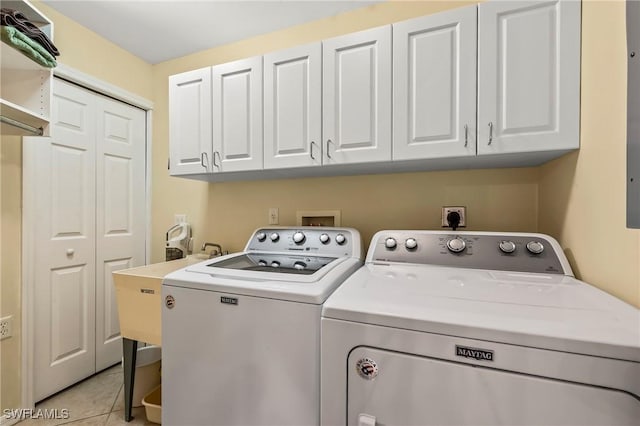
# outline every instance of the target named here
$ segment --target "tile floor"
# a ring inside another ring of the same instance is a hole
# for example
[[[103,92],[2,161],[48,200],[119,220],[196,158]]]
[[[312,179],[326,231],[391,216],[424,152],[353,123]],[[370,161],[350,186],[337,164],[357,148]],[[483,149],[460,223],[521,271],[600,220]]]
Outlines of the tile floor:
[[[123,373],[120,363],[36,404],[36,409],[68,409],[69,418],[56,420],[46,419],[29,419],[21,421],[16,425],[23,426],[83,425],[90,426],[143,425],[156,425],[147,421],[144,406],[133,408],[132,412],[134,419],[128,423],[124,421],[124,406]]]

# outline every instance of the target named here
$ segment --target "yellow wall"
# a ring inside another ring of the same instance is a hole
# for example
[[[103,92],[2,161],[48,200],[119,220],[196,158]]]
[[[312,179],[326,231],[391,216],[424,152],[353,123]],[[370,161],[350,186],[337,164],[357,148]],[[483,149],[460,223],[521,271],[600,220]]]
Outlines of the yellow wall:
[[[626,62],[625,5],[623,1],[587,1],[583,3],[582,18],[581,147],[579,151],[540,167],[540,189],[539,222],[541,231],[558,237],[579,277],[635,305],[640,307],[640,231],[625,229],[626,197]]]
[[[365,243],[376,230],[386,228],[438,228],[441,205],[463,204],[468,207],[469,229],[546,232],[560,239],[580,277],[640,307],[640,234],[624,228],[624,147],[626,71],[624,67],[624,1],[617,0],[608,2],[583,2],[582,140],[580,152],[568,155],[547,165],[535,168],[393,174],[224,183],[212,184],[169,177],[166,168],[168,153],[168,75],[264,53],[459,6],[465,3],[434,1],[385,3],[201,52],[153,66],[146,64],[42,4],[35,4],[55,22],[55,42],[64,54],[63,63],[154,101],[152,171],[152,261],[164,260],[164,236],[176,213],[186,213],[193,226],[196,248],[205,241],[219,242],[229,251],[240,250],[252,229],[266,224],[268,207],[279,207],[281,224],[294,224],[296,210],[341,209],[343,225],[356,227],[362,232]],[[21,174],[20,151],[3,144],[0,171],[2,186],[2,293],[2,315],[12,314],[19,318],[20,245],[8,229],[19,229],[21,185],[18,178]],[[4,373],[19,368],[19,336],[1,343],[2,383],[1,408],[16,406],[20,393],[19,373]]]
[[[3,409],[20,407],[21,399],[21,249],[22,157],[22,143],[19,138],[2,136],[0,165],[1,187],[1,206],[2,214],[0,224],[2,238],[1,245],[2,251],[0,277],[0,316],[13,315],[14,337],[0,341],[0,418]],[[55,11],[40,2],[32,1],[33,5],[54,22],[54,41],[61,54],[59,61],[64,64],[148,99],[153,99],[153,88],[151,80],[152,66]]]
[[[1,236],[0,247],[0,316],[13,315],[13,338],[9,338],[0,342],[0,404],[1,408],[20,406],[20,393],[15,391],[20,389],[20,383],[21,327],[20,316],[21,312],[20,273],[19,265],[21,260],[20,251],[21,211],[21,171],[22,159],[20,138],[2,136],[0,143],[0,210],[0,232]]]

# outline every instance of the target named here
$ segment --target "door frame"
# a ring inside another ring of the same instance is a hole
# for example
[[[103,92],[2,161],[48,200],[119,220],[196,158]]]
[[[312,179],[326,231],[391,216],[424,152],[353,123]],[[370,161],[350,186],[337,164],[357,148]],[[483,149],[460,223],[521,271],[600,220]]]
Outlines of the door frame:
[[[21,399],[23,408],[35,408],[34,394],[35,302],[35,280],[32,265],[36,262],[35,255],[34,215],[35,197],[37,197],[37,188],[33,187],[35,169],[34,164],[34,156],[36,147],[24,140],[22,166],[23,172],[22,195],[22,257],[21,261],[22,283],[22,310],[21,317],[22,321],[21,362]],[[145,111],[146,115],[145,192],[145,215],[147,223],[145,231],[145,264],[150,263],[151,245],[151,186],[152,122],[153,102],[121,88],[65,65],[60,62],[54,71],[54,76],[78,85],[84,88],[139,108]]]

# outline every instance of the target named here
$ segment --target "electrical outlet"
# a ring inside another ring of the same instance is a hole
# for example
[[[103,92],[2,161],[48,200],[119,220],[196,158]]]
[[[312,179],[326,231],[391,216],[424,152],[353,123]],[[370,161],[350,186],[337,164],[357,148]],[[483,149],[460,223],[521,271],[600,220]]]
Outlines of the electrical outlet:
[[[175,214],[174,217],[174,224],[186,223],[186,214]]]
[[[6,339],[7,338],[12,337],[12,316],[6,316],[8,317],[0,318],[0,340]]]
[[[271,208],[269,209],[268,218],[268,223],[271,225],[275,225],[279,224],[279,213],[278,208]]]
[[[442,208],[441,226],[444,228],[448,228],[450,227],[447,219],[447,215],[452,212],[457,212],[460,216],[460,221],[457,227],[466,227],[466,207],[462,206],[447,206]]]

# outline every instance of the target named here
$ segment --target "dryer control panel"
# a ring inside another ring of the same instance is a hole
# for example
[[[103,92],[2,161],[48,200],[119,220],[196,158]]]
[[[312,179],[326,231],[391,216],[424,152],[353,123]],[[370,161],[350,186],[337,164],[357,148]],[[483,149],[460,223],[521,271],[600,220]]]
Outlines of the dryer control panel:
[[[548,235],[540,234],[473,232],[389,230],[378,232],[374,237],[369,248],[367,263],[389,262],[423,264],[467,268],[554,274],[573,275],[570,267],[557,241]]]
[[[351,228],[318,227],[302,226],[297,228],[275,227],[259,228],[254,232],[244,251],[279,252],[295,252],[313,254],[329,255],[339,257],[347,256],[360,258],[362,249],[360,233],[356,230]]]

